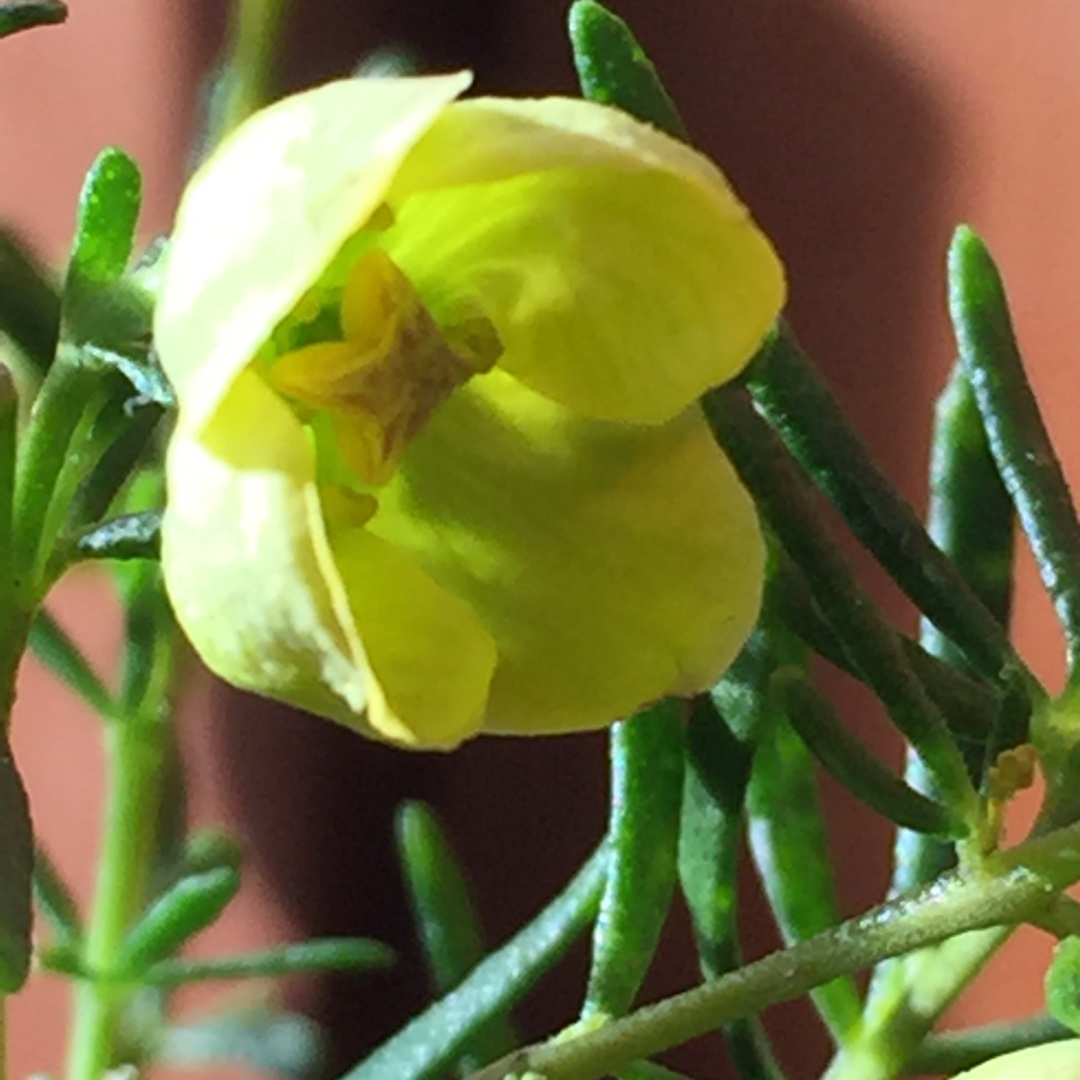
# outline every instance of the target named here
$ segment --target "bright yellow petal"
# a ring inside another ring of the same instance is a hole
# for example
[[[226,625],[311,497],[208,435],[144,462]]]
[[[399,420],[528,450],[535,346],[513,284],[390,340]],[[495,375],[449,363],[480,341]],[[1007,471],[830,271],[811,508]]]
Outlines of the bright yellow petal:
[[[406,746],[450,748],[477,732],[483,720],[497,655],[495,644],[466,603],[435,583],[410,556],[359,527],[332,538],[334,555],[377,687],[369,696],[367,722],[382,737]]]
[[[155,322],[156,345],[191,427],[208,420],[229,386],[277,324],[318,279],[339,249],[379,208],[402,159],[450,101],[465,89],[472,76],[461,73],[442,77],[407,79],[355,79],[333,83],[289,98],[254,115],[225,141],[191,180],[179,208]]]
[[[286,405],[252,373],[242,373],[199,438],[181,425],[170,443],[167,458],[168,501],[162,529],[162,565],[173,606],[185,633],[208,666],[228,681],[360,728],[369,689],[367,666],[325,538],[307,438]]]
[[[689,148],[618,112],[587,102],[552,99],[538,102],[458,102],[444,112],[406,160],[387,198],[398,219],[381,242],[438,316],[465,302],[479,302],[506,348],[499,365],[537,391],[586,416],[654,423],[672,418],[709,387],[730,379],[745,365],[776,318],[784,299],[783,272],[774,252],[718,170]]]
[[[763,547],[752,503],[716,447],[696,406],[665,426],[645,427],[581,419],[497,371],[470,381],[441,407],[404,456],[398,475],[380,494],[380,509],[368,527],[414,555],[435,579],[466,601],[495,638],[500,655],[485,725],[487,730],[532,733],[599,727],[665,694],[694,692],[713,684],[736,654],[756,618],[763,574]]]

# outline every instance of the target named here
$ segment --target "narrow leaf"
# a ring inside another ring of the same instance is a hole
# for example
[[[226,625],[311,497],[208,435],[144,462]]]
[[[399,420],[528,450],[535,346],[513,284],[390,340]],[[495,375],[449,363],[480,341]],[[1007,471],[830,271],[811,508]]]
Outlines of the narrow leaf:
[[[0,5],[0,38],[28,29],[40,26],[60,23],[66,20],[68,13],[67,5],[59,0],[4,0]]]
[[[29,637],[29,647],[37,658],[76,693],[100,715],[106,717],[112,715],[113,703],[110,694],[77,645],[47,610],[40,609],[31,626]]]
[[[60,318],[60,299],[56,286],[43,268],[8,229],[0,227],[0,331],[12,340],[38,376],[43,376],[51,364],[56,352]]]
[[[1008,623],[1012,589],[1015,512],[991,453],[974,393],[961,365],[957,364],[936,404],[930,468],[930,495],[927,519],[930,536],[964,576],[989,612],[1005,627]],[[900,894],[930,881],[956,864],[955,847],[929,836],[900,829],[895,843],[892,891]],[[1019,744],[1026,738],[1026,723],[1002,726],[1001,720],[1011,717],[1000,701],[983,736],[960,746],[974,780],[978,783],[998,750]],[[967,667],[963,653],[929,621],[923,621],[920,638],[928,654],[961,668]],[[919,756],[909,749],[904,780],[916,790],[933,798],[934,784]],[[922,675],[932,696],[934,691]]]
[[[797,669],[784,668],[773,677],[772,688],[795,729],[821,765],[858,798],[891,821],[917,831],[942,836],[963,834],[965,826],[952,815],[946,807],[918,793],[896,776],[844,727],[828,702],[813,686],[806,675]]]
[[[192,937],[212,924],[220,915],[238,891],[240,880],[236,871],[230,867],[225,866],[182,877],[153,901],[126,936],[117,957],[115,974],[127,978],[143,978],[147,968],[173,954]],[[106,977],[115,973],[103,972]]]
[[[396,824],[398,850],[415,919],[434,986],[440,996],[454,989],[486,955],[482,931],[470,895],[464,871],[437,816],[427,805],[410,801],[401,807]],[[464,1076],[502,1056],[520,1043],[507,1017],[499,1016],[476,1033],[458,1065],[458,1069]]]
[[[746,803],[750,848],[762,884],[785,944],[789,945],[809,938],[839,923],[840,918],[822,811],[812,757],[773,697],[762,689],[762,698],[768,701],[769,721],[758,739]],[[811,990],[813,1002],[835,1041],[841,1044],[859,1019],[861,1008],[858,992],[851,978],[840,978]]]
[[[737,914],[738,885],[737,872],[743,821],[743,800],[750,773],[751,751],[736,738],[709,698],[700,695],[692,704],[687,731],[687,758],[679,841],[679,880],[690,912],[702,975],[707,981],[717,978],[740,965]],[[784,1080],[758,1018],[747,1017],[726,1025],[722,1032],[738,1076],[754,1080]]]
[[[107,148],[99,155],[86,176],[80,197],[75,239],[69,262],[69,285],[101,287],[114,281],[125,271],[131,256],[141,197],[141,178],[136,165],[124,152],[116,148]]]
[[[564,952],[595,916],[606,876],[607,848],[601,847],[563,890],[529,925],[475,968],[459,987],[414,1019],[367,1058],[344,1075],[343,1080],[430,1080],[441,1075],[461,1054],[474,1033],[494,1017],[505,1014]]]
[[[33,875],[33,896],[38,910],[49,925],[57,944],[62,947],[73,947],[78,945],[82,937],[81,921],[76,903],[69,889],[45,851],[39,846],[35,849]]]
[[[164,987],[199,982],[316,974],[345,971],[380,970],[392,966],[396,957],[390,948],[375,940],[359,938],[319,939],[296,944],[281,946],[247,954],[198,960],[165,960],[146,968],[138,978],[142,985]]]
[[[852,569],[818,514],[809,482],[798,470],[778,436],[756,412],[744,389],[728,387],[706,393],[703,403],[710,425],[779,541],[806,578],[815,603],[866,682],[883,702],[893,722],[918,750],[932,772],[945,800],[971,821],[977,814],[977,798],[960,751],[942,716],[910,666],[899,636],[853,577]]]
[[[592,960],[581,1016],[618,1016],[629,1010],[652,961],[669,909],[677,877],[677,855],[684,763],[683,707],[677,700],[667,700],[613,727],[610,733],[611,780],[610,815],[607,837],[611,853],[608,874],[592,941]]]
[[[955,232],[949,252],[949,306],[963,369],[975,394],[990,446],[1005,485],[1015,505],[1022,526],[1032,546],[1041,575],[1065,633],[1069,659],[1070,678],[1080,678],[1080,529],[1062,468],[1051,443],[1035,397],[1023,367],[1000,274],[984,242],[970,229],[963,225]]]
[[[977,668],[996,680],[1003,669],[1016,662],[1002,625],[985,606],[966,579],[933,542],[913,509],[883,474],[808,357],[802,351],[788,326],[783,324],[755,360],[749,383],[754,399],[800,464],[821,488],[855,534],[920,609],[965,651]]]
[[[584,98],[612,105],[683,140],[687,138],[686,129],[654,66],[625,22],[595,0],[575,0],[569,11],[569,33],[575,65]]]

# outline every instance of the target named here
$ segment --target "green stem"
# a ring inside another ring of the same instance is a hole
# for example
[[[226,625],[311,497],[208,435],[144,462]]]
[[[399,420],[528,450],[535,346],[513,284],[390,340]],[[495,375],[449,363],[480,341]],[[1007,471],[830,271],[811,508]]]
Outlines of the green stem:
[[[835,1057],[823,1080],[889,1080],[904,1072],[940,1016],[953,1002],[1010,934],[1012,926],[1000,926],[961,936],[920,952],[886,968],[887,977],[875,984],[867,1006],[862,1029]]]
[[[972,1068],[995,1057],[1032,1046],[1075,1037],[1075,1032],[1047,1015],[1014,1022],[996,1024],[950,1032],[930,1038],[910,1062],[906,1070],[910,1075],[951,1074]]]
[[[536,1072],[551,1080],[592,1080],[697,1037],[736,1018],[800,996],[819,984],[888,958],[973,931],[993,929],[996,936],[1044,908],[1054,895],[1054,886],[1064,876],[1080,876],[1080,827],[1069,827],[1053,835],[1054,851],[1042,850],[1039,861],[1052,872],[1049,879],[1027,868],[1023,849],[1018,849],[1019,864],[992,874],[944,879],[914,898],[896,899],[786,950],[774,953],[725,977],[644,1008],[589,1033],[563,1041],[557,1038],[521,1051],[476,1074],[472,1080],[500,1080],[508,1073]],[[964,936],[959,945],[973,940]]]
[[[106,729],[107,789],[106,819],[96,889],[82,957],[83,968],[92,972],[108,972],[113,968],[127,931],[142,908],[155,837],[161,792],[168,754],[168,724],[135,716],[128,721],[113,723]],[[99,1080],[105,1070],[115,1065],[117,1026],[125,995],[123,987],[88,980],[78,983],[75,992],[74,1019],[66,1080]]]

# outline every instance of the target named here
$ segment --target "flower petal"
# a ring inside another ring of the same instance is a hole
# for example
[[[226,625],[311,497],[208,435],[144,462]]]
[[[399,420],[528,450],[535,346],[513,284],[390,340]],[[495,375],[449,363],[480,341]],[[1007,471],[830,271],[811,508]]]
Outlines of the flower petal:
[[[162,528],[162,564],[172,603],[182,627],[207,665],[228,681],[360,728],[369,688],[366,663],[325,538],[311,455],[303,430],[285,404],[254,375],[246,371],[238,378],[212,420],[198,437],[181,424],[169,444],[167,459],[168,501]]]
[[[380,509],[367,528],[415,555],[432,577],[469,603],[498,644],[499,656],[485,726],[487,730],[538,733],[600,727],[667,693],[693,692],[711,685],[726,668],[746,638],[757,614],[763,573],[763,547],[752,503],[716,446],[696,406],[664,426],[646,427],[581,419],[498,370],[473,380],[447,400],[405,454],[397,477],[380,492]]]
[[[155,318],[155,337],[162,361],[193,427],[208,419],[229,386],[277,324],[320,276],[346,240],[360,229],[381,204],[402,159],[449,102],[466,88],[472,77],[464,72],[453,75],[410,79],[355,79],[333,83],[289,98],[256,114],[230,137],[190,181],[178,212],[160,301]]]
[[[332,520],[333,535],[328,539],[307,437],[287,407],[254,373],[243,372],[199,438],[182,425],[170,443],[168,462],[169,499],[163,529],[163,566],[177,618],[207,666],[235,685],[277,698],[386,740],[409,746],[452,746],[474,732],[481,722],[496,657],[495,645],[464,602],[445,591],[405,554],[361,529]]]
[[[537,391],[586,416],[654,423],[672,418],[709,387],[728,380],[746,364],[777,315],[784,300],[783,272],[774,252],[718,170],[686,146],[614,110],[586,102],[552,99],[538,102],[473,101],[456,103],[442,114],[406,160],[387,198],[398,220],[381,242],[437,315],[463,302],[480,302],[506,348],[499,365]]]
[[[334,555],[375,680],[368,701],[368,723],[381,737],[410,747],[451,748],[478,731],[483,719],[497,656],[495,643],[465,602],[437,584],[410,556],[360,527],[331,538]]]

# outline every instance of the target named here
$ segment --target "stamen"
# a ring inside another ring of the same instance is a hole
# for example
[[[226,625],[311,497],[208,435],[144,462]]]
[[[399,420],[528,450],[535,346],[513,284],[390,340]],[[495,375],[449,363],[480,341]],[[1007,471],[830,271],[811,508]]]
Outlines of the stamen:
[[[375,248],[361,257],[351,272],[342,297],[341,322],[345,340],[308,346],[283,355],[270,370],[270,383],[281,393],[306,408],[325,411],[330,416],[345,464],[366,484],[378,486],[390,479],[408,442],[422,430],[437,407],[458,387],[474,375],[490,369],[503,349],[494,328],[475,305],[464,305],[459,319],[455,311],[446,329],[440,328],[407,278],[384,252]]]

